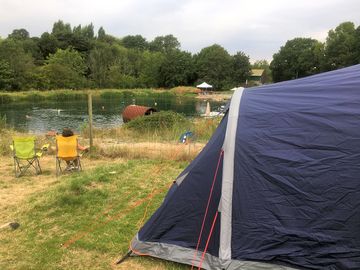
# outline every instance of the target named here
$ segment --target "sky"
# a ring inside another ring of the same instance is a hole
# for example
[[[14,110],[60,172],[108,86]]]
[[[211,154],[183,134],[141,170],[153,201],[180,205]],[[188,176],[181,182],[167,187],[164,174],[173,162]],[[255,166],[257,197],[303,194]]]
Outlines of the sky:
[[[45,31],[51,32],[53,23],[59,19],[74,26],[93,23],[96,31],[100,26],[104,27],[106,33],[120,38],[127,35],[141,35],[150,41],[157,36],[172,34],[179,39],[182,49],[194,53],[199,52],[202,48],[216,44],[222,45],[231,55],[241,50],[250,56],[251,61],[263,59],[270,61],[272,57],[287,41],[296,37],[311,37],[325,42],[328,31],[334,28],[344,21],[353,21],[357,27],[360,23],[360,0],[211,0],[44,0],[0,0],[0,37],[5,38],[15,29],[24,28],[33,36],[39,36]]]

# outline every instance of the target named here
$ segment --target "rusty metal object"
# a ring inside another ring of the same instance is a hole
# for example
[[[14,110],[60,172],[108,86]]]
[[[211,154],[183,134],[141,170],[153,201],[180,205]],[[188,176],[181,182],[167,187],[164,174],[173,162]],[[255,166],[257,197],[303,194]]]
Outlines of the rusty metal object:
[[[158,111],[155,108],[142,106],[134,105],[128,105],[124,110],[122,114],[123,119],[124,123],[128,122],[133,119],[140,116],[149,115],[153,113]]]

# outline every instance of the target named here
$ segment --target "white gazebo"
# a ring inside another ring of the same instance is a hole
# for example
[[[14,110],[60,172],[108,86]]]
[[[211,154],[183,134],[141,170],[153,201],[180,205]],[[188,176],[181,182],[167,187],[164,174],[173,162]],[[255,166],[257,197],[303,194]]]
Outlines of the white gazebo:
[[[197,88],[201,89],[203,94],[207,94],[207,93],[206,91],[213,88],[212,85],[209,84],[205,82],[202,83],[196,86]]]
[[[205,90],[209,89],[212,89],[213,88],[212,85],[207,84],[209,83],[204,82],[196,86],[197,88],[202,89],[207,89]]]

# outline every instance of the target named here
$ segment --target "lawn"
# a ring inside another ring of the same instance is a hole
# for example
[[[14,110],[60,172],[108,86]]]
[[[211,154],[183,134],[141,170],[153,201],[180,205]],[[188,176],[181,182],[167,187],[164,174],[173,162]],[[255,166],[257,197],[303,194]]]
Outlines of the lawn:
[[[66,175],[56,179],[51,170],[44,170],[44,176],[28,176],[18,179],[11,178],[11,161],[6,159],[0,173],[6,174],[0,185],[3,198],[0,216],[4,224],[6,217],[19,222],[21,226],[15,230],[6,229],[0,231],[0,269],[187,269],[186,266],[150,258],[130,258],[117,267],[114,263],[120,256],[128,251],[130,241],[142,225],[159,206],[173,180],[187,165],[189,161],[167,161],[156,159],[119,160],[87,161],[86,168],[82,173]],[[27,188],[36,190],[36,192],[26,193]],[[51,165],[52,158],[45,163]],[[28,195],[23,197],[21,189]],[[14,196],[6,196],[13,192]],[[15,195],[19,191],[19,198]],[[8,201],[8,205],[3,204]]]

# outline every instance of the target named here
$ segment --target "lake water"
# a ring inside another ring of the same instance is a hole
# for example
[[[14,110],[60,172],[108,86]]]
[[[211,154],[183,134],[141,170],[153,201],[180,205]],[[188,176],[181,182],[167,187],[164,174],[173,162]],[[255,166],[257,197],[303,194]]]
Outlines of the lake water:
[[[46,132],[50,130],[60,131],[64,127],[69,127],[77,131],[88,122],[87,105],[87,98],[77,100],[55,101],[20,102],[13,102],[9,104],[0,104],[0,115],[6,115],[8,125],[18,130],[37,134]],[[100,128],[115,127],[123,124],[121,113],[126,106],[132,104],[154,107],[159,111],[170,110],[190,116],[198,116],[206,111],[206,101],[200,100],[193,98],[181,98],[169,97],[157,99],[147,97],[143,98],[127,98],[129,99],[119,98],[105,99],[98,97],[93,97],[93,123],[95,127]],[[226,102],[218,102],[210,101],[212,110],[217,108]]]

